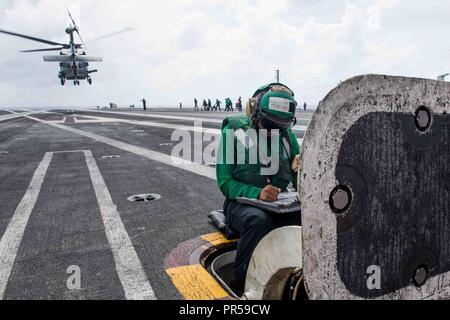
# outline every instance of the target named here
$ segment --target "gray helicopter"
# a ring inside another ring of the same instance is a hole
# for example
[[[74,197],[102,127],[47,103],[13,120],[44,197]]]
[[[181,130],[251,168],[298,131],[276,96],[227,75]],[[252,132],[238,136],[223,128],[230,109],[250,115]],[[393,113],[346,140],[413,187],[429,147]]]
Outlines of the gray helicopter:
[[[99,71],[97,70],[89,70],[89,62],[102,62],[104,58],[95,56],[88,56],[85,51],[86,45],[81,36],[75,21],[68,10],[69,17],[71,22],[69,27],[64,31],[69,35],[70,39],[68,44],[61,43],[25,35],[12,32],[0,29],[0,33],[2,33],[27,39],[58,47],[50,48],[20,51],[26,53],[35,52],[60,51],[60,55],[47,55],[43,57],[45,62],[59,62],[60,68],[58,76],[62,85],[64,86],[67,80],[73,80],[74,85],[80,85],[80,80],[86,80],[91,86],[92,82],[91,74]],[[89,41],[88,43],[104,39],[108,37],[132,30],[130,27]],[[74,33],[76,33],[80,39],[82,43],[76,43]]]

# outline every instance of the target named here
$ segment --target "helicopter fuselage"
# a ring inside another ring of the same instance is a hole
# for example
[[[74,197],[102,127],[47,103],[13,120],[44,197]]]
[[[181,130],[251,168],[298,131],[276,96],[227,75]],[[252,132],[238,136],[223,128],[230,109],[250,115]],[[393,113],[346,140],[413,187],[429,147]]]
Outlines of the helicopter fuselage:
[[[73,80],[75,85],[80,85],[79,80],[87,80],[89,84],[92,84],[92,80],[90,76],[91,73],[97,72],[97,70],[89,70],[89,62],[100,62],[104,59],[100,58],[102,57],[88,56],[84,53],[86,52],[71,54],[64,54],[62,51],[60,55],[48,56],[44,56],[44,61],[49,62],[58,62],[60,67],[60,71],[57,77],[61,80],[61,84],[64,85],[66,80]]]
[[[88,69],[89,64],[86,62],[76,62],[72,63],[68,62],[61,62],[60,65],[61,70],[58,77],[61,79],[72,80],[85,80],[88,76],[89,72]]]
[[[79,80],[87,80],[89,84],[92,84],[92,80],[90,74],[98,71],[96,70],[89,71],[89,63],[84,61],[76,61],[76,58],[74,58],[74,61],[61,62],[59,63],[60,67],[60,71],[57,77],[61,80],[61,84],[64,85],[66,80],[73,80],[75,84],[79,84]]]

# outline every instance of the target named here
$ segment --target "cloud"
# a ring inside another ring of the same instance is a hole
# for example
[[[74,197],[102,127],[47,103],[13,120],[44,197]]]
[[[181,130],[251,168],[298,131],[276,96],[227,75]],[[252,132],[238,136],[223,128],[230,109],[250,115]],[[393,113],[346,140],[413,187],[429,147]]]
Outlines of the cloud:
[[[296,91],[298,96],[313,104],[320,100],[336,83],[348,77],[363,73],[380,73],[425,75],[427,69],[438,69],[445,65],[444,54],[434,61],[425,59],[427,54],[420,44],[424,37],[416,28],[421,21],[399,22],[403,12],[414,11],[412,1],[407,4],[391,0],[371,0],[349,1],[345,4],[320,1],[315,2],[282,0],[276,2],[265,0],[170,0],[164,1],[132,0],[74,0],[67,3],[79,23],[84,39],[91,39],[125,27],[133,27],[135,31],[112,38],[106,39],[88,46],[88,54],[103,55],[105,62],[92,66],[99,69],[99,73],[94,75],[94,86],[60,87],[56,77],[59,66],[43,63],[40,54],[24,55],[15,54],[16,50],[43,46],[24,40],[1,36],[0,68],[5,71],[0,76],[0,104],[22,105],[69,104],[107,104],[111,99],[121,104],[130,104],[145,96],[150,103],[175,104],[181,101],[188,105],[194,97],[203,98],[247,96],[262,84],[273,81],[276,69],[281,69],[282,79]],[[10,0],[0,6],[0,27],[59,41],[67,41],[64,29],[68,24],[64,2],[55,0]],[[428,39],[429,45],[438,47],[441,38],[437,35]],[[442,2],[439,11],[450,6]],[[449,21],[442,18],[442,24],[449,26]],[[26,95],[20,92],[33,92]]]

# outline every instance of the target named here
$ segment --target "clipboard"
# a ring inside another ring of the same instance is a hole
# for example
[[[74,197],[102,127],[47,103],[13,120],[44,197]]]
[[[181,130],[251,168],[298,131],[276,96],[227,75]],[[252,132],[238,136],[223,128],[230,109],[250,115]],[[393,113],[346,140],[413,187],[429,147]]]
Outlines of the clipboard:
[[[298,192],[287,192],[279,194],[277,201],[273,202],[267,202],[256,199],[252,199],[241,197],[236,199],[238,203],[246,204],[252,206],[262,209],[275,214],[285,214],[298,212],[299,214],[301,211],[301,205],[298,196]]]

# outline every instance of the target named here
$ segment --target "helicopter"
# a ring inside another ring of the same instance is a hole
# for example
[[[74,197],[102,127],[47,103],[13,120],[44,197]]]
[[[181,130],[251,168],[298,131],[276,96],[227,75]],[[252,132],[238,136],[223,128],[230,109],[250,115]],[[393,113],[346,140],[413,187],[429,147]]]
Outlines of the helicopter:
[[[0,33],[23,38],[30,40],[47,44],[55,47],[51,48],[28,50],[19,51],[25,53],[55,51],[60,51],[59,55],[45,55],[42,59],[46,62],[59,62],[60,70],[58,76],[63,87],[67,80],[73,80],[74,85],[80,85],[80,80],[86,80],[90,86],[93,82],[90,74],[98,72],[98,70],[89,70],[89,62],[102,62],[104,58],[96,56],[88,56],[85,51],[86,45],[82,38],[78,27],[69,10],[68,13],[70,20],[70,26],[65,29],[65,33],[69,34],[69,43],[65,44],[22,34],[0,29]],[[132,30],[132,28],[127,28],[89,41],[88,43],[104,39],[108,37]],[[81,42],[82,43],[76,43],[75,38],[75,33],[77,34]]]

